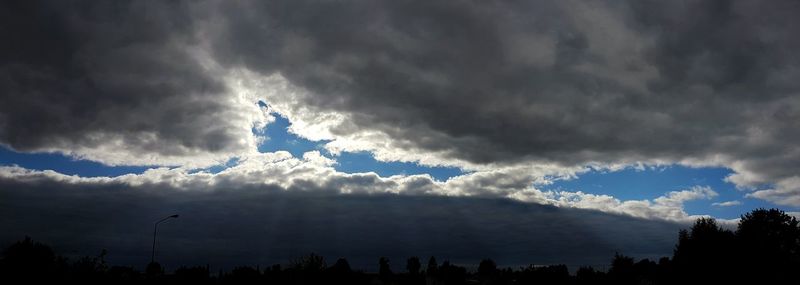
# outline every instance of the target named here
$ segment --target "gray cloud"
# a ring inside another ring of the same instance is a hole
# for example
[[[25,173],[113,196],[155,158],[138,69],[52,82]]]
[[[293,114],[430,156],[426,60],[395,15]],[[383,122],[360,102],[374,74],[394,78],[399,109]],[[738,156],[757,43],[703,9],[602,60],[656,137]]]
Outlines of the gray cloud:
[[[452,198],[432,196],[408,196],[387,194],[343,196],[329,192],[286,191],[273,186],[252,187],[224,185],[214,191],[186,191],[163,184],[144,184],[137,186],[121,183],[71,183],[40,176],[21,179],[0,178],[0,239],[5,244],[27,235],[50,244],[67,255],[94,255],[104,248],[109,250],[108,259],[110,263],[143,266],[149,261],[152,223],[163,216],[179,212],[180,218],[160,226],[158,259],[171,268],[181,265],[211,265],[217,268],[231,266],[282,263],[313,251],[330,258],[347,257],[354,266],[374,271],[378,256],[390,256],[396,270],[400,270],[408,255],[435,256],[455,262],[474,263],[485,257],[492,257],[504,265],[567,263],[574,267],[583,264],[606,265],[616,251],[640,257],[654,257],[670,255],[680,224],[639,219],[593,211],[529,204],[494,198]]]
[[[112,263],[146,263],[151,221],[178,211],[184,216],[162,229],[162,259],[172,266],[199,261],[223,265],[281,262],[313,250],[332,257],[345,256],[367,269],[378,255],[388,255],[397,263],[408,254],[432,255],[470,263],[489,255],[505,265],[531,262],[606,263],[615,250],[637,256],[669,255],[679,224],[610,214],[678,220],[692,219],[683,209],[683,202],[717,196],[711,188],[698,186],[668,193],[654,200],[620,201],[608,195],[538,191],[533,185],[586,171],[586,165],[609,169],[633,162],[726,166],[737,172],[728,179],[744,189],[773,185],[747,195],[781,204],[800,205],[800,148],[800,102],[798,82],[797,4],[789,1],[749,2],[666,2],[660,1],[527,3],[358,1],[309,3],[299,1],[39,2],[0,3],[0,144],[25,152],[53,151],[110,164],[182,165],[187,168],[151,170],[142,175],[90,179],[11,168],[0,168],[0,237],[7,242],[29,234],[70,253],[87,254],[108,247]],[[315,140],[326,138],[328,150],[370,150],[380,159],[456,165],[476,171],[441,183],[426,176],[381,177],[367,173],[349,175],[334,171],[320,155],[291,159],[286,153],[257,155],[252,130],[268,120],[254,102],[263,99],[293,122],[292,131]],[[222,162],[237,155],[243,162],[219,174],[189,173],[189,168]]]
[[[193,156],[199,160],[205,155],[217,156],[224,161],[230,154],[252,150],[250,123],[241,110],[249,106],[231,106],[227,87],[215,71],[203,64],[201,55],[193,47],[199,42],[192,7],[184,2],[91,1],[78,3],[72,2],[22,1],[3,3],[0,36],[0,96],[3,102],[0,106],[0,142],[19,151],[58,151],[112,164],[188,164],[182,157]]]
[[[2,16],[2,64],[0,68],[0,142],[20,151],[58,151],[111,164],[151,164],[204,165],[255,150],[256,139],[249,130],[263,120],[251,96],[261,96],[296,122],[295,131],[307,137],[330,137],[330,148],[346,145],[374,151],[382,159],[417,160],[432,164],[449,161],[462,166],[548,163],[567,167],[642,162],[726,166],[737,172],[728,179],[744,189],[773,185],[750,196],[785,204],[800,205],[798,180],[800,105],[798,76],[797,4],[789,0],[755,4],[743,1],[684,2],[674,1],[507,3],[362,1],[309,3],[300,1],[179,2],[7,3]],[[269,85],[253,90],[234,84],[238,75],[249,74],[261,79],[281,77],[298,93],[273,92]]]
[[[800,62],[794,53],[800,46],[796,36],[798,4],[790,1],[751,3],[744,1],[681,2],[645,1],[618,2],[496,3],[441,2],[431,3],[388,2],[308,3],[305,2],[243,2],[223,8],[220,22],[225,26],[214,41],[216,59],[230,66],[243,67],[268,75],[277,73],[309,94],[293,99],[286,113],[326,110],[346,114],[349,122],[330,128],[333,136],[364,138],[365,131],[382,133],[372,145],[378,153],[382,147],[411,153],[428,152],[445,158],[480,164],[544,161],[562,164],[656,162],[727,166],[738,172],[729,180],[745,188],[767,184],[788,185],[797,174],[800,107],[796,77]],[[800,184],[777,190],[797,195]]]

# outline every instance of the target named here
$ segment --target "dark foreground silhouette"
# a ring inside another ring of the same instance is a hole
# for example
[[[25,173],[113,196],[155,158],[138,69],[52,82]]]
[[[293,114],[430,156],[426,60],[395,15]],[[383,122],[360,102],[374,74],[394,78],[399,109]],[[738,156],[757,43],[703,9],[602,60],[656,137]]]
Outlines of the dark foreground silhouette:
[[[796,219],[777,209],[757,209],[742,216],[736,231],[724,230],[713,219],[701,218],[688,230],[681,230],[673,256],[660,258],[657,262],[646,259],[636,261],[632,258],[619,254],[612,257],[608,272],[596,270],[590,267],[581,267],[572,275],[565,265],[530,266],[519,268],[498,268],[494,260],[486,259],[480,262],[475,271],[469,271],[464,267],[451,264],[447,261],[440,263],[432,256],[425,263],[416,256],[405,260],[405,271],[393,273],[388,258],[378,258],[378,273],[368,273],[352,270],[345,259],[338,259],[331,266],[319,255],[311,254],[293,261],[284,268],[277,264],[268,268],[238,267],[228,272],[211,272],[208,267],[182,267],[168,274],[158,263],[150,263],[142,273],[132,267],[108,266],[104,260],[105,250],[98,256],[69,260],[56,254],[50,247],[27,238],[5,249],[0,260],[0,284],[32,284],[36,282],[88,284],[727,284],[800,284],[800,228]]]

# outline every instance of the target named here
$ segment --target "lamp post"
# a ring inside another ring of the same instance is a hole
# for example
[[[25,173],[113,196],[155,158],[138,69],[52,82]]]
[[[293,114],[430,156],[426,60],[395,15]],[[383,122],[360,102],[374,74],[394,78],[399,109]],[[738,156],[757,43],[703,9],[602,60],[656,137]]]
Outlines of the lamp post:
[[[154,263],[155,250],[156,244],[156,237],[158,224],[167,220],[171,218],[177,218],[180,216],[176,214],[164,218],[156,222],[154,226],[153,243],[152,247],[151,260],[151,264]]]

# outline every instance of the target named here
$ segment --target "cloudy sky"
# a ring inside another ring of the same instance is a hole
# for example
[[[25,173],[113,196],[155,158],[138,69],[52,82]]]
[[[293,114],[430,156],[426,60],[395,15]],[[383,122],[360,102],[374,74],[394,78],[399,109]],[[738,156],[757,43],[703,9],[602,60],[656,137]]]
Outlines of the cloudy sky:
[[[108,247],[111,261],[130,264],[147,263],[152,222],[175,212],[182,217],[163,225],[159,256],[165,263],[270,264],[315,251],[330,257],[346,256],[367,267],[381,255],[395,258],[398,271],[407,255],[432,255],[465,263],[492,256],[501,264],[547,263],[604,264],[616,250],[634,256],[670,255],[679,228],[703,215],[733,223],[738,216],[756,207],[775,207],[791,212],[800,212],[800,43],[800,4],[795,1],[320,1],[199,1],[10,1],[0,4],[0,237],[5,244],[29,234],[72,254],[86,254]]]

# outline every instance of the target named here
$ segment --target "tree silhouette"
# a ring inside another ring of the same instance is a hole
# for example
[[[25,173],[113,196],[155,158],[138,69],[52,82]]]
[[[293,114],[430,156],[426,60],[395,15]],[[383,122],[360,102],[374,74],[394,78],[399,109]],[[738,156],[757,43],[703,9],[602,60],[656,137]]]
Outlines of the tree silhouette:
[[[411,275],[417,275],[420,273],[421,265],[420,261],[418,257],[411,257],[407,259],[407,263],[406,268]]]
[[[735,237],[733,232],[723,229],[711,218],[699,218],[688,232],[684,230],[679,233],[679,239],[673,257],[678,274],[677,278],[682,282],[705,282],[720,281],[720,277],[730,282],[733,276],[723,274],[740,264],[736,263],[734,254],[735,248]]]
[[[338,258],[334,265],[329,268],[329,271],[337,273],[349,273],[352,271],[348,261],[344,258]]]
[[[497,270],[497,266],[495,262],[491,259],[483,259],[479,264],[478,270],[478,274],[481,275],[485,275],[487,276],[495,274]]]
[[[438,273],[438,264],[434,256],[431,256],[428,261],[426,272],[427,275],[431,277],[436,277]]]
[[[580,267],[573,276],[565,265],[532,265],[515,270],[501,268],[491,259],[482,259],[473,272],[444,260],[440,266],[434,257],[429,257],[426,273],[422,274],[420,260],[416,257],[408,258],[406,264],[407,273],[392,274],[388,258],[381,256],[377,273],[366,273],[352,270],[346,259],[340,258],[328,268],[323,257],[313,253],[293,260],[285,270],[276,264],[262,271],[257,267],[240,266],[212,276],[209,266],[181,267],[173,272],[167,272],[157,263],[148,264],[144,274],[132,267],[106,265],[104,249],[98,256],[81,257],[72,261],[60,256],[50,247],[27,237],[3,250],[0,259],[0,280],[3,284],[56,283],[109,284],[221,284],[387,284],[408,285],[435,284],[439,285],[458,284],[668,284],[798,284],[797,271],[800,267],[800,228],[796,219],[777,209],[757,209],[742,216],[735,231],[728,230],[711,218],[699,218],[689,229],[679,231],[678,238],[672,257],[662,257],[656,262],[646,259],[640,260],[618,253],[612,257],[608,273],[589,267]]]
[[[147,277],[152,279],[161,277],[164,273],[164,268],[157,262],[151,262],[146,266],[145,273]]]
[[[466,268],[458,266],[452,265],[449,261],[445,260],[438,269],[438,276],[437,280],[441,283],[446,284],[464,284],[466,281],[467,273]]]
[[[321,272],[327,268],[326,263],[323,257],[312,252],[311,254],[301,257],[293,262],[290,266],[291,269],[307,274],[316,274]]]
[[[137,271],[135,268],[127,266],[113,266],[108,269],[107,275],[109,283],[113,282],[115,284],[141,284],[143,279],[141,272]],[[202,282],[180,282],[180,279],[176,279],[178,284],[202,284]]]
[[[287,268],[288,273],[286,277],[293,283],[301,284],[316,283],[322,278],[322,273],[326,270],[327,266],[323,257],[314,253],[310,253],[295,260],[290,264],[288,270]]]
[[[617,253],[616,253],[611,263],[611,267],[609,270],[608,275],[610,279],[613,283],[618,284],[634,284],[635,282],[634,259],[630,257]]]
[[[757,209],[749,213],[742,215],[738,226],[737,235],[741,240],[762,251],[772,254],[782,254],[788,256],[797,256],[800,252],[800,228],[795,217],[790,216],[779,210],[775,209],[766,210],[764,209]]]
[[[380,257],[379,260],[379,276],[380,276],[382,280],[387,281],[391,278],[392,274],[391,267],[390,269],[389,259],[385,257]]]
[[[260,283],[261,275],[260,271],[258,269],[248,266],[238,266],[233,269],[230,273],[224,275],[224,282],[234,284],[255,284]]]
[[[175,279],[178,284],[211,284],[209,267],[194,266],[196,267],[181,267],[177,269],[174,273]]]
[[[333,284],[352,284],[356,281],[354,279],[355,277],[353,272],[348,261],[344,258],[339,258],[334,264],[326,270],[326,279]]]
[[[593,268],[589,266],[581,267],[576,271],[575,279],[575,284],[606,284],[605,276],[605,272],[598,271]]]
[[[491,259],[483,259],[479,264],[477,272],[478,276],[482,283],[487,284],[492,282],[496,278],[497,272],[497,266],[495,262]]]
[[[529,265],[529,266],[521,268],[518,277],[519,284],[569,284],[571,281],[571,277],[568,269],[566,265],[557,265],[541,266]],[[587,284],[597,284],[589,280]]]
[[[39,242],[34,242],[31,238],[26,236],[24,240],[16,242],[3,251],[3,256],[0,260],[0,272],[4,276],[15,278],[38,281],[42,281],[54,278],[64,267],[60,262],[52,248]]]
[[[105,259],[107,252],[106,250],[102,250],[98,256],[94,257],[85,256],[72,263],[70,267],[71,279],[86,280],[92,283],[101,282],[106,276],[108,269]]]
[[[752,273],[747,279],[752,280],[761,275],[769,282],[780,282],[797,278],[793,273],[800,269],[800,228],[795,217],[790,216],[777,209],[768,210],[761,208],[741,216],[736,234],[740,248],[741,255]]]

